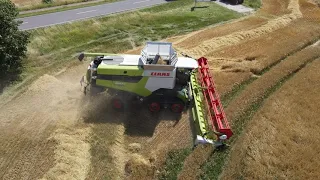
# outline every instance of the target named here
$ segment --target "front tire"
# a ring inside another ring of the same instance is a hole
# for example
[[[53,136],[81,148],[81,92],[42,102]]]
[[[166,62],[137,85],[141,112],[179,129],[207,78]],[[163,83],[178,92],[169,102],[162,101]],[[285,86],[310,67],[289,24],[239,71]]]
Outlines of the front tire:
[[[175,113],[179,113],[183,112],[184,108],[184,104],[180,103],[175,103],[171,105],[171,111]]]

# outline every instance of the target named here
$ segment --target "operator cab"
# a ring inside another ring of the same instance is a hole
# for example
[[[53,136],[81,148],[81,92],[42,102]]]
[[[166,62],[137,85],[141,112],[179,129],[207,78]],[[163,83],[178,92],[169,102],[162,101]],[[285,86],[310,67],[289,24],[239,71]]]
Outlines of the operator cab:
[[[144,63],[146,65],[163,65],[174,66],[174,65],[177,61],[178,60],[176,51],[173,49],[172,44],[173,43],[161,42],[147,42],[145,47],[141,52],[141,59]]]
[[[179,87],[187,85],[189,81],[192,70],[198,68],[198,64],[196,60],[192,58],[188,57],[178,57],[176,52],[171,43],[165,42],[147,42],[145,47],[141,52],[141,56],[140,60],[146,73],[150,71],[154,72],[155,70],[160,72],[173,74],[171,82],[175,84],[174,87]]]

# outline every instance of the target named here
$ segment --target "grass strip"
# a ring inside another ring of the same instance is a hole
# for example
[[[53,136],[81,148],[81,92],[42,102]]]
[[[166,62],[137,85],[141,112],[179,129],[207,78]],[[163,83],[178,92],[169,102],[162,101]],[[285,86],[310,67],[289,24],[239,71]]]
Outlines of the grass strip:
[[[29,56],[26,65],[32,68],[36,63],[39,68],[39,63],[44,64],[50,64],[55,61],[62,61],[81,51],[97,51],[116,53],[130,49],[144,44],[145,41],[153,41],[163,39],[172,36],[179,35],[197,30],[216,23],[240,17],[242,15],[226,9],[212,3],[208,8],[201,11],[191,12],[192,0],[178,0],[173,2],[166,4],[138,11],[77,22],[70,24],[59,25],[51,27],[31,30],[33,36],[29,45]]]
[[[167,156],[164,168],[160,175],[159,180],[176,180],[177,178],[178,173],[182,170],[184,162],[184,161],[186,158],[192,151],[191,149],[185,148],[187,149],[183,149],[171,151],[167,154]]]
[[[45,14],[53,13],[58,12],[70,10],[76,9],[93,6],[109,3],[116,2],[120,0],[105,0],[103,1],[96,2],[83,4],[68,6],[64,6],[68,4],[62,4],[57,6],[53,6],[43,7],[39,6],[42,8],[55,7],[57,7],[56,8],[45,10],[43,10],[35,12],[29,12],[21,14],[18,15],[18,18],[20,18],[34,16]],[[41,8],[36,8],[36,9],[40,9]]]
[[[95,0],[84,1],[86,0],[76,0],[74,1],[65,1],[49,3],[34,4],[34,5],[22,7],[18,8],[20,12],[26,11],[39,10],[47,8],[58,8],[60,6],[77,6],[74,4],[84,4],[82,5],[94,3]],[[102,0],[102,2],[107,2],[118,1],[120,0]],[[97,0],[96,4],[98,2]]]
[[[262,5],[261,0],[244,0],[243,5],[250,7],[256,10],[257,8],[258,10],[261,6]]]

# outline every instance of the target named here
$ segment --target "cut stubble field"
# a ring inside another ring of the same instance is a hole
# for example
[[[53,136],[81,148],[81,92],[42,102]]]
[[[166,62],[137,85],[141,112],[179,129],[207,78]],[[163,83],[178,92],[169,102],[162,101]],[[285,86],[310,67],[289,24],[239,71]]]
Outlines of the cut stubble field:
[[[0,150],[6,153],[1,154],[0,178],[15,179],[21,177],[32,179],[40,178],[49,179],[55,177],[66,179],[73,177],[79,179],[114,179],[127,177],[133,179],[148,176],[156,176],[154,165],[159,162],[156,155],[151,156],[147,146],[154,146],[155,151],[172,145],[168,142],[177,143],[177,148],[182,148],[178,144],[191,143],[184,132],[189,133],[184,123],[175,127],[180,127],[179,135],[181,140],[177,140],[174,135],[169,142],[159,137],[169,134],[173,130],[177,119],[164,113],[160,118],[168,120],[162,121],[158,118],[132,113],[118,114],[110,111],[105,104],[109,98],[104,96],[97,100],[97,104],[88,104],[81,94],[79,81],[87,64],[77,65],[75,55],[82,50],[91,51],[124,52],[129,49],[140,45],[147,40],[158,40],[172,35],[176,35],[202,28],[210,24],[239,17],[239,14],[211,4],[205,11],[193,13],[189,12],[192,1],[178,1],[143,10],[70,24],[40,29],[32,31],[31,42],[28,47],[28,57],[24,65],[24,72],[21,76],[25,81],[23,85],[7,89],[1,97],[0,109],[1,128],[9,130],[2,132],[1,142],[7,145]],[[143,149],[137,152],[130,149],[132,142],[140,143]],[[150,121],[141,124],[141,119]],[[28,137],[28,141],[23,141],[22,137]],[[147,169],[149,174],[141,173]],[[194,22],[190,25],[190,19]],[[8,156],[9,152],[15,152]],[[42,164],[47,164],[38,168]],[[167,131],[163,131],[166,127]]]
[[[235,132],[235,138],[230,142],[234,142],[241,133],[246,124],[255,112],[255,109],[261,107],[264,98],[267,98],[266,93],[269,94],[273,92],[273,88],[277,87],[284,80],[288,78],[307,64],[319,57],[319,47],[313,45],[319,38],[320,33],[318,24],[320,15],[319,9],[315,8],[310,2],[304,1],[300,1],[298,6],[292,5],[295,1],[290,1],[293,12],[299,16],[288,21],[281,22],[276,27],[277,21],[270,23],[271,29],[264,25],[267,31],[271,31],[266,34],[262,33],[254,35],[255,38],[244,36],[242,42],[234,41],[219,41],[225,37],[214,38],[205,41],[216,42],[209,44],[219,48],[200,49],[202,53],[207,53],[207,57],[211,60],[210,64],[218,87],[219,92],[223,92],[226,99],[229,103],[224,103],[227,107],[226,112]],[[200,173],[200,177],[206,179],[216,179],[221,172],[227,158],[226,154],[216,153],[211,153],[212,149],[205,151],[198,151],[203,156],[195,155],[196,151],[190,154],[191,158],[187,157],[184,166],[181,172],[185,172],[190,179],[195,179]],[[250,34],[253,32],[259,32],[259,30],[245,30],[246,33],[239,31],[228,36],[238,38],[238,34]],[[184,51],[184,45],[194,46],[186,40],[178,50]],[[236,44],[225,48],[220,48],[220,42],[223,47],[226,43],[224,42]],[[303,14],[300,17],[300,9]],[[277,18],[281,21],[282,17]],[[199,46],[194,47],[199,49]],[[236,77],[230,79],[229,77]]]
[[[254,178],[267,175],[265,169],[270,167],[270,173],[279,177],[293,177],[307,161],[295,164],[291,169],[287,167],[298,159],[292,158],[299,154],[309,160],[312,154],[319,153],[314,149],[305,148],[308,153],[303,153],[299,150],[288,153],[287,147],[294,148],[306,142],[318,142],[306,138],[309,134],[306,129],[316,125],[316,121],[301,122],[302,118],[316,119],[311,112],[309,117],[300,107],[308,108],[308,100],[316,105],[318,94],[310,92],[305,101],[297,97],[308,87],[315,87],[314,92],[319,88],[315,69],[319,66],[320,44],[314,44],[320,37],[320,12],[314,3],[306,0],[264,0],[262,9],[253,15],[207,28],[202,27],[241,16],[214,6],[194,13],[188,12],[192,1],[177,1],[170,4],[126,14],[85,21],[68,25],[62,25],[33,31],[32,41],[28,49],[29,57],[25,66],[27,70],[25,76],[33,75],[37,80],[26,90],[11,101],[1,105],[0,115],[2,131],[1,141],[6,143],[5,149],[0,149],[8,154],[11,148],[14,154],[2,157],[0,177],[15,178],[26,174],[28,178],[75,177],[79,179],[170,179],[216,179],[220,177],[227,179],[238,177]],[[144,41],[151,40],[159,40],[164,38],[173,43],[179,52],[186,52],[193,56],[205,56],[210,60],[210,64],[218,90],[222,96],[228,117],[235,134],[231,141],[232,148],[224,152],[215,152],[211,146],[200,146],[191,151],[192,137],[189,112],[184,113],[181,117],[175,116],[163,110],[157,117],[133,105],[132,111],[122,114],[116,113],[105,105],[109,99],[106,93],[91,104],[80,95],[79,80],[87,64],[77,65],[68,61],[74,61],[76,53],[82,50],[138,53]],[[311,166],[301,169],[301,177],[315,177],[315,174],[306,175],[313,170]],[[302,117],[294,124],[290,119],[297,118],[297,110]],[[271,132],[274,136],[268,136],[267,132],[260,133],[262,128]],[[42,75],[50,72],[58,72],[58,76]],[[22,136],[28,137],[28,143],[21,140]],[[47,164],[38,169],[37,164]],[[275,157],[265,154],[271,151]],[[285,159],[289,159],[288,163],[281,164]],[[30,172],[33,167],[37,169],[34,173]],[[65,67],[57,71],[51,69]],[[36,108],[42,110],[31,113]],[[252,147],[248,144],[253,138]],[[30,166],[30,157],[34,163]],[[279,128],[289,126],[285,130]],[[242,167],[244,160],[248,162]],[[291,118],[285,119],[284,114]],[[35,103],[35,107],[28,104]],[[315,107],[309,111],[316,111]]]
[[[318,58],[304,68],[295,75],[276,92],[271,97],[267,99],[263,106],[254,116],[252,120],[246,127],[242,136],[234,146],[230,158],[231,160],[225,170],[222,179],[233,179],[237,177],[242,177],[245,179],[256,179],[263,176],[267,179],[316,179],[320,176],[317,169],[320,165],[320,161],[319,157],[320,149],[319,145],[320,141],[319,135],[319,115],[318,110],[320,99],[319,95],[320,87],[320,75],[318,70],[320,67],[320,59]]]

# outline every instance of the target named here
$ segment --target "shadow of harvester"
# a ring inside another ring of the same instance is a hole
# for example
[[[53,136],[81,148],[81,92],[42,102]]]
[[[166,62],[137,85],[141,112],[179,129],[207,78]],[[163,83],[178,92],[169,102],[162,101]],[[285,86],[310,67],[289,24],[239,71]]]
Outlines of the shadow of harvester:
[[[91,123],[95,124],[104,123],[110,123],[123,124],[125,128],[125,134],[131,136],[153,136],[156,127],[162,119],[163,120],[178,121],[182,115],[180,114],[173,113],[168,110],[163,110],[158,113],[151,113],[146,106],[133,102],[128,102],[128,107],[123,111],[118,111],[112,108],[111,103],[111,97],[105,94],[101,94],[95,97],[86,97],[84,101],[84,108],[82,117],[85,123]]]

